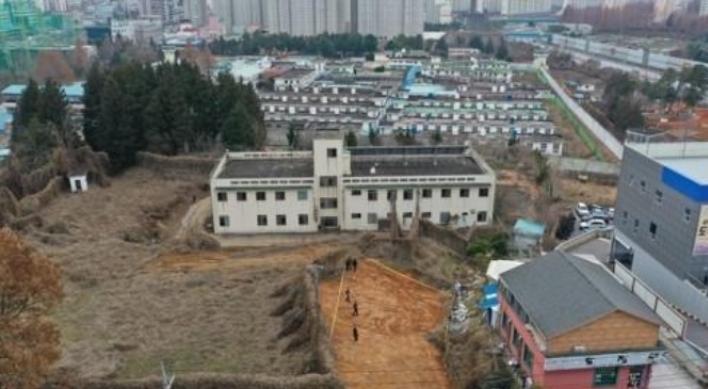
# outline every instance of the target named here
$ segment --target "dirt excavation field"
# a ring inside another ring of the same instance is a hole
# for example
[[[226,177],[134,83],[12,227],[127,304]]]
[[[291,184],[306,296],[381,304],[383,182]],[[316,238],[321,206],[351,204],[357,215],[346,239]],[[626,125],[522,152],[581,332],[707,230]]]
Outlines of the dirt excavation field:
[[[445,321],[444,295],[439,292],[396,273],[370,260],[360,260],[356,275],[350,273],[346,275],[334,325],[333,344],[337,374],[342,378],[348,389],[385,388],[444,389],[451,388],[443,365],[441,352],[425,339],[425,335]],[[320,299],[325,322],[331,328],[340,287],[339,279],[320,283]],[[351,304],[345,301],[345,291],[348,287],[358,306],[359,316],[354,318]],[[359,339],[357,343],[353,339],[353,324],[358,327]]]
[[[180,229],[195,196],[199,199],[208,195],[200,182],[167,179],[147,169],[135,168],[112,180],[111,186],[104,188],[93,185],[88,192],[77,195],[63,194],[38,213],[44,225],[27,229],[22,233],[28,241],[59,264],[63,272],[66,297],[54,315],[62,334],[62,358],[56,368],[70,377],[110,379],[137,378],[160,374],[160,361],[179,374],[193,372],[262,373],[274,376],[292,376],[302,374],[308,359],[306,347],[285,351],[290,340],[278,336],[283,325],[283,318],[271,315],[283,302],[272,296],[274,289],[296,276],[302,275],[305,264],[339,247],[336,243],[344,238],[325,241],[298,242],[281,238],[274,242],[247,239],[238,249],[187,253],[174,252],[171,240]]]

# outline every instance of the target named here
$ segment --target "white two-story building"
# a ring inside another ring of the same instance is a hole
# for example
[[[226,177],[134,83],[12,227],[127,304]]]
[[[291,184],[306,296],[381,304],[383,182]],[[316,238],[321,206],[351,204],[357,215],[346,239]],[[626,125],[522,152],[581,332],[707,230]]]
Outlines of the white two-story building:
[[[211,177],[211,188],[214,229],[216,233],[251,233],[314,232],[322,229],[377,230],[393,211],[403,228],[408,228],[416,214],[437,224],[464,227],[492,223],[496,176],[491,169],[471,148],[464,146],[374,147],[345,148],[342,139],[316,139],[311,152],[264,152],[226,153],[213,171]]]

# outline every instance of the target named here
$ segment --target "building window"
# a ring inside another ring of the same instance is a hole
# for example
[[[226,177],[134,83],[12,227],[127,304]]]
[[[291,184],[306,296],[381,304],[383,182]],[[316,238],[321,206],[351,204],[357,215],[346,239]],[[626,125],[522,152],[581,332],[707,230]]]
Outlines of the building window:
[[[377,201],[378,199],[378,192],[375,190],[368,190],[368,200],[371,201]]]
[[[256,200],[259,201],[265,201],[266,199],[266,193],[264,192],[256,192]]]
[[[450,198],[451,196],[451,189],[441,189],[441,197],[444,198]]]
[[[309,219],[307,214],[299,214],[298,217],[298,224],[302,226],[304,225],[308,225],[309,221],[307,220]]]
[[[660,204],[662,203],[663,199],[663,195],[662,191],[658,190],[656,190],[655,193],[656,202]]]
[[[643,180],[641,180],[640,183],[640,188],[642,193],[646,192],[646,182]]]
[[[425,219],[430,219],[432,215],[431,212],[423,212],[421,215],[422,218]]]
[[[219,226],[224,227],[229,227],[230,225],[230,221],[229,216],[220,216],[219,219]]]
[[[351,216],[352,219],[361,219],[362,216],[361,213],[352,213]]]
[[[691,213],[692,213],[691,209],[687,208],[685,208],[684,213],[684,218],[687,222],[691,220]]]
[[[636,233],[638,232],[639,227],[640,223],[638,219],[634,219],[634,225],[633,232]]]
[[[286,215],[276,215],[276,222],[278,226],[285,226],[287,223],[286,219]]]
[[[321,198],[320,201],[320,208],[323,209],[336,209],[338,205],[338,203],[337,198]]]
[[[618,373],[618,367],[604,367],[594,369],[594,375],[593,384],[596,386],[612,386],[616,385]]]
[[[479,197],[481,198],[485,198],[489,196],[489,188],[480,188],[479,191]]]
[[[486,211],[482,211],[477,213],[477,222],[486,222],[487,220],[487,213]]]
[[[361,190],[352,190],[351,193],[352,196],[361,196],[362,193]]]
[[[628,217],[628,213],[627,211],[623,211],[623,217],[622,224],[625,225],[627,224]]]
[[[460,189],[460,197],[463,198],[468,198],[470,195],[470,190],[468,189]]]
[[[432,189],[423,189],[422,192],[422,197],[425,198],[432,198]]]
[[[226,202],[227,200],[227,193],[225,192],[218,192],[217,195],[217,200],[220,202]]]
[[[378,221],[378,217],[376,213],[368,213],[367,216],[367,220],[368,224],[376,224]]]
[[[450,219],[450,213],[448,212],[441,212],[440,215],[440,224],[445,225],[449,223]]]
[[[275,197],[276,201],[284,201],[285,199],[285,192],[283,191],[279,191],[275,193]]]
[[[403,199],[406,200],[413,200],[413,190],[411,189],[407,189],[403,191]]]
[[[247,196],[246,192],[237,192],[236,197],[237,197],[237,201],[244,202],[242,201],[247,201]]]
[[[258,215],[257,218],[257,225],[260,226],[267,226],[267,216],[265,215]]]
[[[397,191],[395,190],[388,190],[387,193],[387,200],[391,201],[392,200],[396,200],[397,198]]]
[[[630,174],[629,179],[629,185],[632,186],[633,186],[635,179],[633,174]]]
[[[650,222],[649,229],[652,239],[656,239],[657,227],[656,223],[652,222]]]
[[[304,201],[308,200],[308,191],[306,190],[299,190],[297,193],[298,201]]]
[[[328,148],[327,151],[327,157],[332,158],[338,157],[337,156],[337,149],[335,148]]]
[[[532,352],[527,345],[524,344],[523,349],[523,360],[529,370],[533,370],[533,363],[534,357]]]
[[[337,185],[337,177],[335,176],[323,176],[321,177],[320,178],[320,187],[336,187]]]
[[[403,216],[404,219],[409,218],[409,219],[413,217],[413,213],[411,212],[404,212],[402,216]]]

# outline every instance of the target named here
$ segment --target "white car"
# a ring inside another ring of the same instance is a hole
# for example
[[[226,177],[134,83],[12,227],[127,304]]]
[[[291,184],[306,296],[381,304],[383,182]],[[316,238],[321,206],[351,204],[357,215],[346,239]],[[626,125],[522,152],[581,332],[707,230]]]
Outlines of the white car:
[[[581,222],[579,225],[580,230],[585,231],[600,229],[607,227],[607,223],[604,220],[600,219],[592,219],[590,220]]]
[[[582,220],[583,220],[589,217],[590,213],[590,211],[586,203],[579,202],[575,207],[575,211],[578,217]]]

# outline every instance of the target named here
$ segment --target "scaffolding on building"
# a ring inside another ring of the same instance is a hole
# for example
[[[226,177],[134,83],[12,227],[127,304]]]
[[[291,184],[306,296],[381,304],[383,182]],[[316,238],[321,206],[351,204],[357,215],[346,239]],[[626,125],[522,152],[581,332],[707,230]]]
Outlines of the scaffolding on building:
[[[48,50],[57,50],[64,51],[71,50],[79,36],[77,27],[80,23],[75,23],[69,14],[62,13],[44,12],[31,0],[0,0],[0,70],[8,70],[17,74],[24,74],[31,71],[35,57],[41,52]]]

